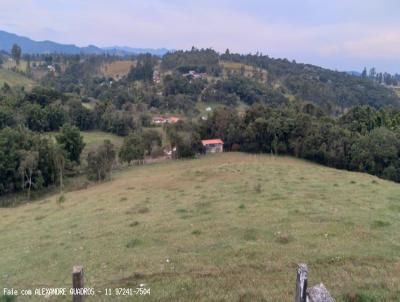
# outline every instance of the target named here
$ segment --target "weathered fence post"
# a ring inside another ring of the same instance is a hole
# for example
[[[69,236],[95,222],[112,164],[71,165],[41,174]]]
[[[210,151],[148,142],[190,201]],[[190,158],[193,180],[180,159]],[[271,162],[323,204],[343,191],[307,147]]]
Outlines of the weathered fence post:
[[[308,298],[310,302],[334,302],[334,300],[326,288],[321,282],[320,284],[308,289],[307,292]]]
[[[81,295],[81,291],[84,287],[83,268],[83,266],[73,266],[72,278],[73,296],[73,302],[83,302],[83,295]]]
[[[306,302],[307,281],[308,277],[308,269],[306,264],[299,264],[297,270],[296,290],[295,297],[295,302]]]

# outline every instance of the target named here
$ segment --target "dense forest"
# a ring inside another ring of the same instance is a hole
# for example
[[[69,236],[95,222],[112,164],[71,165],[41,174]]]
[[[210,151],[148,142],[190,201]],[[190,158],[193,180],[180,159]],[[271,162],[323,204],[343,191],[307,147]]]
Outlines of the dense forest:
[[[310,65],[300,64],[283,59],[274,59],[261,54],[249,55],[231,54],[228,50],[223,54],[218,54],[213,49],[193,49],[189,51],[179,51],[167,54],[161,58],[147,54],[122,58],[108,55],[50,55],[24,56],[18,48],[10,54],[1,53],[0,65],[14,59],[14,70],[34,79],[38,84],[32,89],[4,84],[0,89],[0,195],[26,190],[31,191],[62,183],[62,175],[73,176],[81,173],[81,158],[84,144],[80,131],[100,130],[124,137],[124,143],[119,149],[108,141],[87,154],[85,169],[90,180],[108,179],[116,163],[140,162],[147,156],[161,156],[164,149],[176,150],[174,157],[193,157],[202,152],[201,139],[220,138],[224,140],[226,150],[279,155],[287,154],[337,168],[370,173],[400,183],[400,101],[394,90],[385,83],[365,75],[355,76]],[[152,118],[164,114],[180,115],[180,121],[174,124],[166,124],[162,129],[167,139],[163,141],[161,133],[153,129]],[[103,72],[116,62],[129,63],[128,71],[115,77]],[[18,70],[19,60],[25,61],[25,71]],[[213,106],[213,111],[203,112],[202,106]]]

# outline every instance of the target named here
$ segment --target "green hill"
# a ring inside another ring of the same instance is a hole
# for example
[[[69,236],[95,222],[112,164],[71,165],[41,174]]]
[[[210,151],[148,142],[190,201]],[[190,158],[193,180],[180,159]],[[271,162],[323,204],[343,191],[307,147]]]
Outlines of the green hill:
[[[336,170],[290,158],[227,153],[193,160],[173,161],[131,168],[115,175],[113,181],[66,194],[66,201],[61,206],[56,203],[57,196],[15,208],[0,209],[0,283],[4,287],[25,288],[70,286],[72,265],[83,264],[85,268],[85,286],[101,290],[118,287],[136,287],[142,283],[151,290],[151,295],[142,299],[148,301],[292,301],[295,283],[295,268],[297,263],[306,262],[310,268],[310,285],[323,281],[337,301],[354,301],[350,297],[364,297],[365,301],[399,301],[400,240],[400,186],[369,175]],[[99,295],[85,301],[110,301],[110,297]],[[132,299],[125,297],[120,301]]]
[[[35,82],[28,78],[23,75],[8,69],[0,68],[0,86],[3,86],[5,82],[11,86],[23,86],[27,88],[28,89],[32,88],[35,84]]]

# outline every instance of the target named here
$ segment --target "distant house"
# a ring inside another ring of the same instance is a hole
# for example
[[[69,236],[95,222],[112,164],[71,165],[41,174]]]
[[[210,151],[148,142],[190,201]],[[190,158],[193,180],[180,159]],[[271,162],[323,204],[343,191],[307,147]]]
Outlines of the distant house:
[[[47,68],[50,72],[55,73],[56,71],[55,67],[52,65],[48,65]]]
[[[157,125],[161,125],[167,123],[167,119],[164,117],[154,117],[152,121],[153,124]]]
[[[153,73],[153,82],[157,84],[161,82],[160,72],[159,74],[159,72],[155,70]]]
[[[174,116],[168,117],[162,116],[158,116],[153,118],[152,123],[156,125],[162,125],[168,123],[173,124],[177,123],[180,119],[180,118]]]
[[[197,71],[191,70],[187,73],[183,74],[184,77],[192,79],[198,79],[205,78],[207,77],[207,73],[198,73],[196,72]]]
[[[209,139],[207,140],[202,140],[202,144],[204,148],[206,154],[211,153],[218,153],[223,152],[223,146],[224,142],[220,139]]]

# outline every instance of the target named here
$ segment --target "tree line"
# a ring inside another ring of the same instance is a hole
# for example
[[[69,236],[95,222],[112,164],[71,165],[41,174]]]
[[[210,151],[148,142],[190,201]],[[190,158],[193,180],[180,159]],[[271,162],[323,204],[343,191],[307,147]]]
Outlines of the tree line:
[[[253,153],[284,154],[306,159],[331,167],[369,173],[387,179],[400,182],[400,110],[387,108],[379,110],[366,106],[355,107],[338,119],[334,119],[324,115],[322,111],[310,104],[299,106],[273,107],[258,103],[253,105],[241,116],[234,110],[227,108],[218,109],[208,120],[201,123],[198,130],[202,138],[218,137],[224,140],[226,150],[239,150]]]

